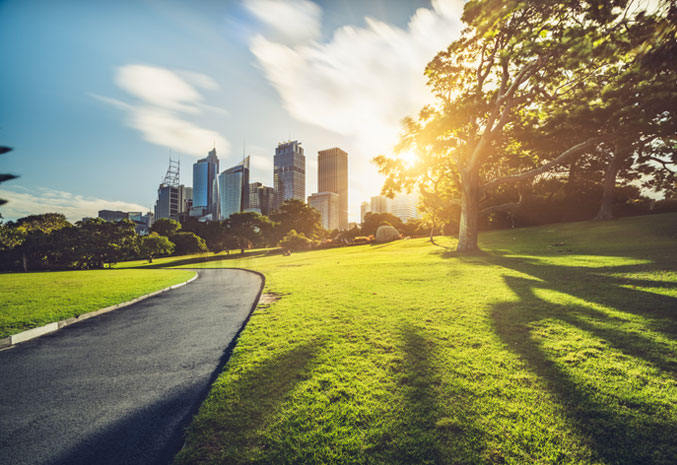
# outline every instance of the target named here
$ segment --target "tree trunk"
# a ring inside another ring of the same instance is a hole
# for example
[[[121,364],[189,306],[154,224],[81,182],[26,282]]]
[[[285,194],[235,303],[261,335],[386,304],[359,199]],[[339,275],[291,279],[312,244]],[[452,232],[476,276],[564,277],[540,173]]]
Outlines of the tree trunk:
[[[24,272],[26,272],[28,271],[28,267],[26,253],[24,252],[22,252],[22,261]]]
[[[467,172],[463,171],[461,174],[461,181],[463,190],[461,200],[461,211],[457,251],[463,253],[471,253],[479,251],[478,242],[479,196],[479,177],[477,172]]]
[[[617,148],[614,152],[614,155],[605,172],[603,187],[603,194],[600,208],[594,220],[595,221],[602,221],[609,220],[614,218],[613,209],[614,197],[614,193],[617,175],[621,167],[626,151]]]

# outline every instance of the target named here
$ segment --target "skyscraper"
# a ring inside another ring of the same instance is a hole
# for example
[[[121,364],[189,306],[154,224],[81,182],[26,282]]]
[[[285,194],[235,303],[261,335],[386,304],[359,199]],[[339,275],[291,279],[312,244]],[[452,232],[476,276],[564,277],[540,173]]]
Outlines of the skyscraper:
[[[325,150],[318,151],[318,192],[333,192],[338,194],[339,206],[339,214],[338,229],[343,230],[348,230],[348,154],[337,147]]]
[[[406,223],[408,220],[418,218],[418,213],[417,209],[418,197],[415,193],[407,194],[402,193],[396,195],[392,201],[392,214],[396,216]]]
[[[180,202],[182,193],[185,187],[179,184],[180,177],[179,172],[180,166],[178,161],[170,160],[168,169],[162,182],[158,188],[158,196],[155,204],[154,219],[167,218],[178,220],[181,206]]]
[[[249,173],[250,157],[246,157],[241,163],[222,172],[218,177],[220,200],[220,214],[219,219],[226,219],[234,213],[241,212],[249,208]]]
[[[379,196],[375,196],[371,197],[371,213],[391,213],[391,199],[381,195]]]
[[[255,182],[249,184],[249,205],[248,210],[257,212],[267,216],[271,213],[275,206],[274,203],[275,196],[274,195],[274,189],[271,187],[265,186],[260,182]]]
[[[339,207],[340,201],[339,194],[332,192],[318,192],[308,197],[308,203],[311,208],[314,208],[320,212],[321,216],[321,223],[323,228],[330,231],[332,230],[339,229],[339,220],[340,216],[339,211]]]
[[[276,196],[276,203],[275,208],[279,208],[279,205],[286,200],[293,199],[298,199],[305,202],[305,161],[304,150],[299,141],[287,141],[289,142],[279,143],[276,149],[274,159],[274,188]]]
[[[365,201],[361,203],[361,208],[360,212],[361,224],[363,224],[365,220],[366,213],[370,212],[370,207],[369,203]]]
[[[216,193],[218,186],[215,187],[217,175],[219,171],[219,161],[214,148],[206,158],[198,160],[193,166],[193,204],[191,212],[191,216],[203,216],[211,213],[213,218],[217,218],[218,202],[218,196]]]

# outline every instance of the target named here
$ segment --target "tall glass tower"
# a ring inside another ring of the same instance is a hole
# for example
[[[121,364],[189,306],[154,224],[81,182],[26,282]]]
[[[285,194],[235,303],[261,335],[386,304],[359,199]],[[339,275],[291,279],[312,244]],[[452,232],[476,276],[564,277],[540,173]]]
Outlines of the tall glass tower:
[[[275,209],[279,208],[279,205],[286,200],[295,199],[305,201],[305,161],[304,150],[299,141],[289,141],[287,142],[279,143],[276,149],[274,159],[274,186],[276,197],[276,202]]]
[[[220,203],[220,220],[227,219],[231,214],[247,210],[249,207],[249,195],[250,191],[249,180],[249,173],[250,157],[248,156],[239,164],[223,172],[218,176]]]
[[[202,216],[211,213],[213,218],[217,218],[218,204],[218,197],[215,193],[214,185],[216,182],[216,177],[219,171],[219,161],[216,155],[215,147],[206,158],[198,160],[193,166],[193,205],[191,215],[196,216]]]

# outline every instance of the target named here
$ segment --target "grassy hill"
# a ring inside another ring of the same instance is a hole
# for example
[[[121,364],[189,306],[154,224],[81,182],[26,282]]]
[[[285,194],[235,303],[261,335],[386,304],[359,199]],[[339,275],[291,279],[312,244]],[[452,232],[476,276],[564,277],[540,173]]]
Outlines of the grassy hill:
[[[187,445],[175,460],[178,464],[217,463],[295,464],[303,463],[370,464],[620,463],[669,464],[677,455],[677,214],[622,219],[606,223],[575,223],[487,233],[480,237],[485,254],[465,258],[421,239],[279,256],[178,264],[185,267],[243,267],[263,272],[267,277],[266,291],[280,300],[259,306],[240,338],[232,357],[191,425]]]

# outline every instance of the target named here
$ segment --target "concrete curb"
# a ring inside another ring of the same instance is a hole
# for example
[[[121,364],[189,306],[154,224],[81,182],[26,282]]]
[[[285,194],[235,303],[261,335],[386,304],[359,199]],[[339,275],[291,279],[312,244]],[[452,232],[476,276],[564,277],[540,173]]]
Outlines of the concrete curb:
[[[46,325],[28,330],[0,339],[0,349],[4,349],[12,346],[41,336],[55,331],[69,325],[121,308],[128,306],[146,299],[191,283],[199,277],[199,272],[195,271],[195,276],[185,282],[174,285],[136,298],[129,301],[117,304],[82,314],[78,316],[50,323]]]

